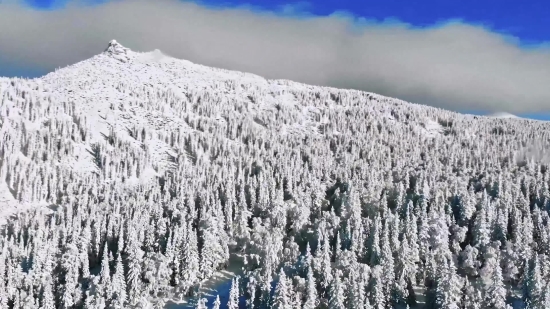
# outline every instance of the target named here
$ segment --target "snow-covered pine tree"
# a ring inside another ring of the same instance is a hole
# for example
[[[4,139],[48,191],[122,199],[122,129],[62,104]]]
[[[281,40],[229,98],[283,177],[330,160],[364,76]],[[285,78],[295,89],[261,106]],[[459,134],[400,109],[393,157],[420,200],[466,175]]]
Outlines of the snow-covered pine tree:
[[[279,273],[278,280],[275,290],[274,294],[272,307],[276,309],[292,309],[291,300],[292,284],[288,281],[285,273],[282,267]]]
[[[329,301],[328,308],[333,309],[346,309],[345,304],[346,300],[345,296],[345,292],[341,277],[343,276],[340,270],[336,269],[334,274],[332,283],[330,288]]]
[[[112,302],[111,307],[116,308],[114,309],[124,308],[127,300],[127,294],[126,277],[124,271],[124,266],[122,260],[122,254],[118,254],[116,261],[115,268],[115,272],[112,278]]]
[[[306,290],[306,297],[305,302],[303,306],[304,309],[312,309],[316,308],[319,302],[318,298],[316,281],[313,273],[313,269],[309,266],[307,271]]]
[[[212,309],[220,309],[221,304],[220,300],[219,295],[217,295],[215,301],[214,301]]]
[[[239,295],[240,297],[239,288],[239,277],[236,277],[232,279],[232,284],[230,289],[228,302],[227,305],[228,309],[238,309],[239,307]]]

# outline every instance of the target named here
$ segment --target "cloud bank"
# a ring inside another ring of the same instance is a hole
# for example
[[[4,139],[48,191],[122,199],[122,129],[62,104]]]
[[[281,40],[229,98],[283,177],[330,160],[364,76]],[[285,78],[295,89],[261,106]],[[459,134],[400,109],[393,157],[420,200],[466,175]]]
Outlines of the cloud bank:
[[[319,17],[303,14],[289,6],[280,12],[264,12],[250,8],[213,8],[175,0],[120,0],[92,6],[79,4],[77,0],[61,10],[39,11],[18,3],[0,2],[0,76],[16,72],[36,71],[45,72],[74,63],[100,53],[111,39],[116,39],[124,45],[136,51],[150,51],[157,48],[172,56],[207,65],[250,72],[269,78],[284,78],[312,84],[365,90],[414,102],[460,111],[504,111],[512,113],[536,113],[550,110],[550,50],[548,46],[521,47],[518,40],[492,32],[483,27],[466,24],[456,21],[425,29],[416,28],[400,23],[375,23],[343,13],[336,13],[327,17]]]

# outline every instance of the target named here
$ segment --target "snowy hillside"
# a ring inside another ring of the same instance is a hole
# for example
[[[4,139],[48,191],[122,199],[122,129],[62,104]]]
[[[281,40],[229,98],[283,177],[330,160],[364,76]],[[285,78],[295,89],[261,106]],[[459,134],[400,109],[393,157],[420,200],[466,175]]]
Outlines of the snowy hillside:
[[[248,308],[497,308],[528,303],[533,308],[548,308],[550,301],[550,185],[547,150],[550,143],[550,123],[520,119],[477,117],[409,103],[366,92],[312,86],[284,80],[268,80],[252,74],[216,69],[168,57],[159,52],[135,53],[112,40],[105,51],[92,58],[32,80],[0,78],[0,212],[3,222],[0,238],[0,308],[158,308],[180,306],[214,307],[215,278],[226,278],[219,286],[231,286],[230,291],[219,291],[222,307],[237,308],[239,301]],[[237,280],[219,274],[240,274]],[[201,295],[208,285],[209,296]]]

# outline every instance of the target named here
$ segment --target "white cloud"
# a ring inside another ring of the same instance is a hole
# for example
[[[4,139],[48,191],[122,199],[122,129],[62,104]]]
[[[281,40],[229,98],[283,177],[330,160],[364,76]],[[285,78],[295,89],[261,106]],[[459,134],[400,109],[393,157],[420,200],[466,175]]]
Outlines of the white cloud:
[[[550,106],[550,49],[546,46],[522,48],[517,40],[490,31],[483,27],[454,22],[427,29],[420,29],[397,23],[376,23],[341,13],[326,17],[316,17],[302,13],[304,6],[284,7],[277,13],[262,12],[245,7],[230,9],[207,8],[193,3],[174,0],[121,0],[93,6],[80,5],[78,0],[65,9],[50,11],[39,11],[20,5],[0,2],[0,76],[4,67],[50,70],[82,60],[102,51],[109,40],[115,39],[133,50],[149,51],[157,48],[172,56],[207,65],[252,72],[270,78],[283,78],[314,84],[366,90],[407,100],[455,110],[480,110],[519,113],[548,111]]]

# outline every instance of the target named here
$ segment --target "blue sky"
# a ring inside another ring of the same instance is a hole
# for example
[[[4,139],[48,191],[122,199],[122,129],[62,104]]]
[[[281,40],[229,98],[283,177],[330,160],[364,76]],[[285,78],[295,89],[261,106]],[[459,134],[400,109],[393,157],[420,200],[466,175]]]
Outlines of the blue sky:
[[[420,1],[398,0],[371,1],[367,0],[328,0],[308,2],[304,1],[292,2],[281,0],[255,0],[251,1],[229,0],[202,0],[194,2],[212,6],[230,7],[243,6],[251,6],[266,10],[280,11],[282,7],[290,5],[298,7],[312,14],[326,16],[338,11],[346,11],[358,16],[381,21],[389,19],[396,19],[420,27],[428,27],[445,21],[458,19],[468,23],[481,24],[498,32],[512,35],[521,39],[522,43],[527,45],[550,41],[550,19],[548,15],[550,11],[550,1],[542,0],[438,0],[424,0]],[[63,6],[66,1],[60,0],[25,0],[30,5],[39,9],[53,9]],[[86,0],[90,3],[101,3],[107,0]]]
[[[305,3],[304,9],[316,15],[327,15],[341,10],[350,12],[355,15],[378,20],[395,19],[420,27],[431,26],[438,23],[454,19],[460,19],[469,23],[482,24],[500,32],[510,34],[518,37],[527,44],[532,43],[537,43],[550,40],[550,19],[548,15],[550,11],[550,2],[543,0],[525,0],[521,1],[515,0],[427,0],[420,1],[400,0],[368,1],[332,0],[314,1],[314,5]],[[274,10],[289,3],[285,1],[261,0],[248,2],[262,8]],[[247,3],[243,1],[218,1],[206,0],[201,3],[216,5],[232,6]]]
[[[6,0],[23,4],[27,11],[17,10],[12,13],[0,7],[0,29],[4,18],[6,31],[0,34],[0,41],[11,39],[13,44],[0,46],[0,76],[37,76],[96,54],[109,39],[116,38],[132,49],[147,51],[157,48],[173,56],[208,65],[251,72],[270,78],[285,78],[313,84],[365,90],[406,100],[464,112],[480,113],[484,110],[509,112],[530,118],[550,119],[550,17],[550,1],[509,1],[438,0],[418,1],[403,0],[365,1],[336,0],[291,2],[280,0],[243,1],[239,0],[162,1],[98,0]],[[358,36],[341,30],[342,15],[347,25],[358,26],[363,33]],[[64,10],[69,2],[85,4],[75,11]],[[60,47],[69,36],[74,48]],[[152,25],[165,27],[158,33],[149,31]],[[144,15],[138,17],[139,5]],[[296,41],[305,47],[296,48]],[[261,14],[272,11],[270,17]],[[310,20],[302,23],[296,22],[304,19]],[[101,6],[105,10],[93,10]]]

